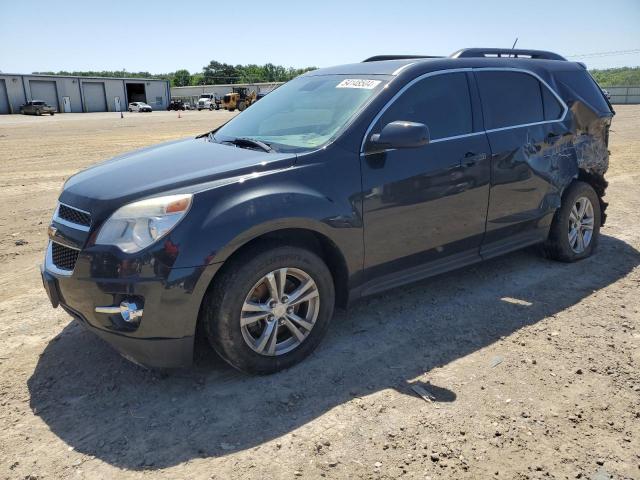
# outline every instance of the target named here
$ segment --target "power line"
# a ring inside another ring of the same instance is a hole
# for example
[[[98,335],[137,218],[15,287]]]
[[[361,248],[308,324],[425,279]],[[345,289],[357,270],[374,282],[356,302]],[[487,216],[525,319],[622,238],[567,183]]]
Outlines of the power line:
[[[612,56],[634,54],[640,53],[640,49],[632,49],[630,50],[607,51],[601,52],[596,52],[581,54],[568,55],[569,58],[591,58]]]

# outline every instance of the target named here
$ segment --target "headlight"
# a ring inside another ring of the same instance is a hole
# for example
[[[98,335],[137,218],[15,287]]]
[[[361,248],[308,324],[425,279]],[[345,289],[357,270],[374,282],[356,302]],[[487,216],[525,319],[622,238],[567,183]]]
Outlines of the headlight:
[[[175,227],[188,211],[192,202],[192,194],[181,194],[152,198],[131,203],[120,208],[104,223],[100,230],[95,243],[105,245],[113,245],[119,247],[123,252],[134,253],[142,250],[167,234]]]

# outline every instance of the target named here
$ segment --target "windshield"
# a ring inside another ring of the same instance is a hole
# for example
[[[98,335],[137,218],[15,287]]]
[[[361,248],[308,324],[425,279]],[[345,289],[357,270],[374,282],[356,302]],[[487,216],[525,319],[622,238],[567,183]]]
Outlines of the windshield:
[[[343,75],[328,75],[297,78],[280,87],[215,132],[214,141],[229,141],[239,138],[251,138],[265,143],[278,151],[301,151],[317,148],[328,142],[354,115],[365,103],[381,90],[386,83],[385,79],[357,78],[349,78]]]

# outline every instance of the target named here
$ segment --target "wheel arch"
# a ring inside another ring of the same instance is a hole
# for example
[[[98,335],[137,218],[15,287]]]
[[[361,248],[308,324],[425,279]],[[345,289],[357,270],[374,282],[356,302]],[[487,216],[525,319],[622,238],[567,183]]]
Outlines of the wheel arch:
[[[232,250],[225,252],[226,258],[223,265],[218,269],[210,280],[199,306],[197,322],[195,326],[195,338],[203,338],[204,333],[203,326],[203,306],[209,297],[208,293],[216,286],[217,281],[225,270],[234,267],[235,259],[239,259],[244,254],[253,249],[266,249],[276,246],[288,245],[306,249],[315,253],[325,262],[331,273],[335,288],[336,307],[346,307],[349,300],[349,273],[347,263],[344,254],[333,240],[319,230],[306,227],[287,227],[271,230],[255,235],[243,243],[239,244]]]
[[[209,282],[207,291],[215,287],[217,278],[228,268],[233,268],[234,261],[250,250],[258,248],[267,249],[275,246],[288,245],[306,249],[315,253],[326,263],[332,275],[336,293],[336,306],[345,307],[348,303],[349,267],[344,253],[335,241],[318,226],[308,221],[303,225],[291,226],[276,226],[270,224],[259,226],[240,236],[217,253],[216,257],[224,263],[215,273]]]
[[[603,200],[608,183],[604,177],[604,175],[600,175],[583,169],[579,169],[577,180],[589,184],[595,191],[598,197],[600,205],[601,221],[601,226],[605,224],[606,218],[606,210],[608,203]]]

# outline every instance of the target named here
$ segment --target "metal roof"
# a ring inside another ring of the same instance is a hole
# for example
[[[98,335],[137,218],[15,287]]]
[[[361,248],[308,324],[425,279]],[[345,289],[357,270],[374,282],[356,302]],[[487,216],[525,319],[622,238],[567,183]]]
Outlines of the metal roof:
[[[141,78],[127,77],[106,77],[94,76],[72,75],[63,75],[41,74],[33,73],[29,74],[25,73],[14,73],[0,72],[0,76],[8,76],[31,77],[63,78],[79,79],[100,80],[117,80],[136,81],[140,82],[145,81],[153,81],[168,82],[168,79]]]

